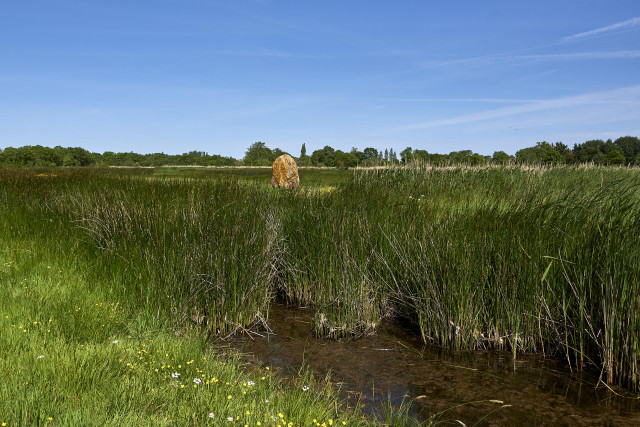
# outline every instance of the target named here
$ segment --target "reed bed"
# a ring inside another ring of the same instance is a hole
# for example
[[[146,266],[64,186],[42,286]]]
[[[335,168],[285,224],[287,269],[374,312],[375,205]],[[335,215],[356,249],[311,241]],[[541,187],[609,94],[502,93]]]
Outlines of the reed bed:
[[[328,338],[356,337],[373,332],[383,317],[399,317],[409,322],[426,343],[458,349],[499,349],[517,352],[537,352],[566,359],[572,368],[599,368],[603,381],[636,390],[640,387],[638,368],[640,288],[640,170],[620,168],[538,168],[516,167],[434,168],[424,165],[415,167],[355,170],[348,179],[308,182],[298,191],[278,191],[239,176],[212,174],[153,178],[154,170],[16,171],[0,170],[0,201],[31,210],[34,223],[15,232],[45,236],[55,229],[58,235],[72,235],[91,272],[118,284],[110,291],[153,311],[158,317],[223,338],[268,322],[269,303],[277,293],[296,304],[315,306],[315,334]],[[20,209],[3,209],[8,227]]]
[[[600,369],[603,381],[638,390],[637,368],[640,249],[637,233],[640,225],[639,170],[588,168],[441,168],[417,167],[356,171],[353,180],[327,195],[296,201],[295,205],[304,207],[297,216],[284,216],[282,229],[287,230],[287,257],[290,272],[284,293],[303,303],[315,303],[318,312],[316,330],[327,336],[359,335],[371,331],[383,316],[399,316],[415,324],[424,342],[456,349],[501,349],[516,352],[535,352],[566,358],[571,366],[581,370],[586,365]]]

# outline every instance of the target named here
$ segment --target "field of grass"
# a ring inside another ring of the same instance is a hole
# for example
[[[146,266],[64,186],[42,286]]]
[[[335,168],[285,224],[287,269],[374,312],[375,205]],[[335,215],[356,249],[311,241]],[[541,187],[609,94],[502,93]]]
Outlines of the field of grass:
[[[251,425],[275,426],[296,425],[369,425],[356,410],[346,411],[339,404],[335,386],[327,379],[316,380],[307,371],[292,379],[282,379],[267,368],[247,367],[239,356],[220,344],[212,346],[206,335],[184,325],[177,299],[185,296],[178,282],[195,271],[175,259],[160,272],[151,273],[153,258],[174,243],[170,234],[162,235],[167,241],[144,242],[133,240],[150,238],[140,230],[151,222],[135,224],[131,221],[155,221],[138,212],[144,199],[151,214],[174,213],[163,226],[178,220],[192,220],[196,206],[159,206],[142,191],[156,185],[140,179],[139,173],[127,172],[0,170],[0,426],[58,425]],[[117,246],[91,232],[92,227],[109,226],[101,215],[124,215],[114,219],[124,228],[101,229],[105,232],[133,233]],[[201,262],[208,262],[238,282],[247,277],[223,258],[203,258]],[[174,236],[181,244],[174,249],[181,255],[197,257],[202,250],[189,247],[185,240],[193,231],[184,236]],[[230,245],[230,237],[220,230],[217,242]],[[188,185],[177,185],[157,189],[183,191]],[[182,203],[175,194],[163,202]],[[119,203],[131,201],[137,198],[131,210]],[[184,194],[187,201],[202,193]],[[176,267],[168,278],[161,275]],[[136,253],[134,247],[150,251]],[[243,256],[241,250],[229,256]],[[138,184],[140,193],[131,192]],[[228,192],[226,184],[218,190]],[[240,313],[236,321],[244,322]]]
[[[638,349],[640,345],[640,170],[621,168],[444,168],[410,167],[335,173],[325,170],[301,171],[301,190],[280,191],[269,188],[269,170],[128,169],[106,170],[0,170],[0,263],[2,330],[0,374],[9,379],[0,386],[0,413],[14,426],[64,418],[68,424],[83,418],[97,424],[118,418],[129,424],[207,423],[209,412],[224,418],[244,415],[248,425],[271,425],[270,416],[280,416],[298,426],[314,419],[364,423],[359,416],[339,409],[334,393],[325,385],[301,392],[310,380],[302,376],[294,385],[284,384],[267,373],[240,369],[238,360],[207,345],[207,339],[227,337],[268,323],[270,301],[278,294],[295,304],[312,304],[316,311],[315,331],[319,337],[354,337],[373,332],[383,316],[403,317],[427,343],[459,349],[508,349],[514,352],[537,352],[566,359],[573,368],[596,368],[605,382],[638,391]]]

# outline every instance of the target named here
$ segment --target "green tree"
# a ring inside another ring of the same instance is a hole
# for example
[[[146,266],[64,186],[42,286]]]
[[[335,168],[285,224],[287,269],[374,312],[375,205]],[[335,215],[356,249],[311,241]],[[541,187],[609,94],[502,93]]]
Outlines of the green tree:
[[[458,165],[465,164],[471,164],[472,162],[471,158],[474,153],[470,150],[464,150],[460,151],[454,151],[449,153],[449,158],[452,164]]]
[[[574,158],[573,151],[566,145],[561,142],[555,142],[557,143],[553,144],[554,149],[560,153],[564,160],[564,163],[569,164],[574,163]]]
[[[311,162],[310,156],[307,155],[307,152],[305,143],[303,143],[301,149],[300,156],[298,160],[298,165],[301,166],[309,166]]]
[[[264,142],[259,141],[254,143],[248,148],[246,152],[243,160],[245,165],[254,166],[267,166],[271,165],[277,156],[275,156],[273,151],[267,147]]]
[[[602,140],[590,140],[580,144],[575,144],[573,150],[573,155],[576,162],[580,163],[597,162],[595,161],[603,157],[603,150],[606,143]]]
[[[352,147],[350,153],[351,154],[352,154],[356,157],[357,161],[357,164],[360,164],[364,159],[364,153],[360,151],[355,147]]]
[[[396,152],[392,149],[394,148],[390,148],[389,151],[388,157],[388,161],[391,163],[398,163],[398,160]]]
[[[312,165],[319,166],[323,166],[334,167],[336,166],[335,155],[335,151],[331,146],[326,146],[320,150],[316,150],[312,153],[311,160]]]
[[[618,147],[625,157],[625,164],[630,164],[634,163],[636,158],[640,153],[640,139],[636,137],[628,136],[618,138],[613,143]]]
[[[510,163],[512,157],[507,154],[506,152],[502,151],[495,151],[493,154],[492,159],[493,163],[502,165],[506,165]]]
[[[521,164],[533,164],[531,165],[543,164],[547,165],[560,164],[564,164],[564,159],[560,152],[553,147],[550,143],[545,141],[536,143],[536,146],[519,150],[516,153],[516,161]]]
[[[339,169],[347,169],[350,167],[355,167],[357,164],[357,159],[354,155],[350,153],[346,153],[340,150],[336,150],[334,154],[335,166]]]
[[[413,159],[413,149],[410,147],[406,148],[400,152],[400,161],[405,164],[410,163]]]
[[[624,155],[620,150],[616,149],[605,154],[605,158],[604,163],[607,165],[623,165],[626,163],[626,159]]]

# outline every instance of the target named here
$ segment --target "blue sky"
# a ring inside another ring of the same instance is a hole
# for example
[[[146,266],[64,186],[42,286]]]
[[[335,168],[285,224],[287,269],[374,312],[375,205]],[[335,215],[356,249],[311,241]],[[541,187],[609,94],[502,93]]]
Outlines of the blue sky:
[[[590,139],[640,135],[640,4],[637,0],[489,1],[270,1],[122,0],[100,1],[27,0],[4,2],[0,11],[0,146],[44,145],[80,146],[94,152],[119,151],[181,153],[193,150],[241,158],[251,143],[259,140],[298,156],[302,142],[309,153],[326,145],[347,151],[352,147],[402,150],[408,146],[439,153],[468,149],[487,155],[499,149],[511,153],[542,140],[571,145]]]

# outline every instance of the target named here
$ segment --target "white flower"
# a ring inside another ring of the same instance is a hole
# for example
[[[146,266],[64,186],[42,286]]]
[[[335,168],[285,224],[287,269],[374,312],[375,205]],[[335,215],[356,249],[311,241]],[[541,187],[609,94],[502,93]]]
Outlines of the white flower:
[[[265,400],[265,403],[269,403],[270,402],[267,398],[267,400]]]
[[[174,372],[176,373],[172,373],[171,376],[173,378],[178,378],[180,375],[180,373]]]
[[[247,386],[252,386],[256,384],[252,381],[248,381],[247,384]]]
[[[215,418],[215,416],[213,412],[212,412],[208,414],[208,417],[211,418]]]
[[[305,386],[302,387],[303,392],[304,391],[308,391],[309,389],[309,387],[305,385]]]
[[[37,356],[37,359],[41,359],[45,357],[44,355],[41,355]]]
[[[194,378],[193,382],[196,384],[200,384],[201,383],[201,379],[199,378]]]
[[[112,341],[113,344],[116,344],[120,341],[117,340]]]
[[[233,417],[229,417],[228,416],[227,421],[233,421]]]

